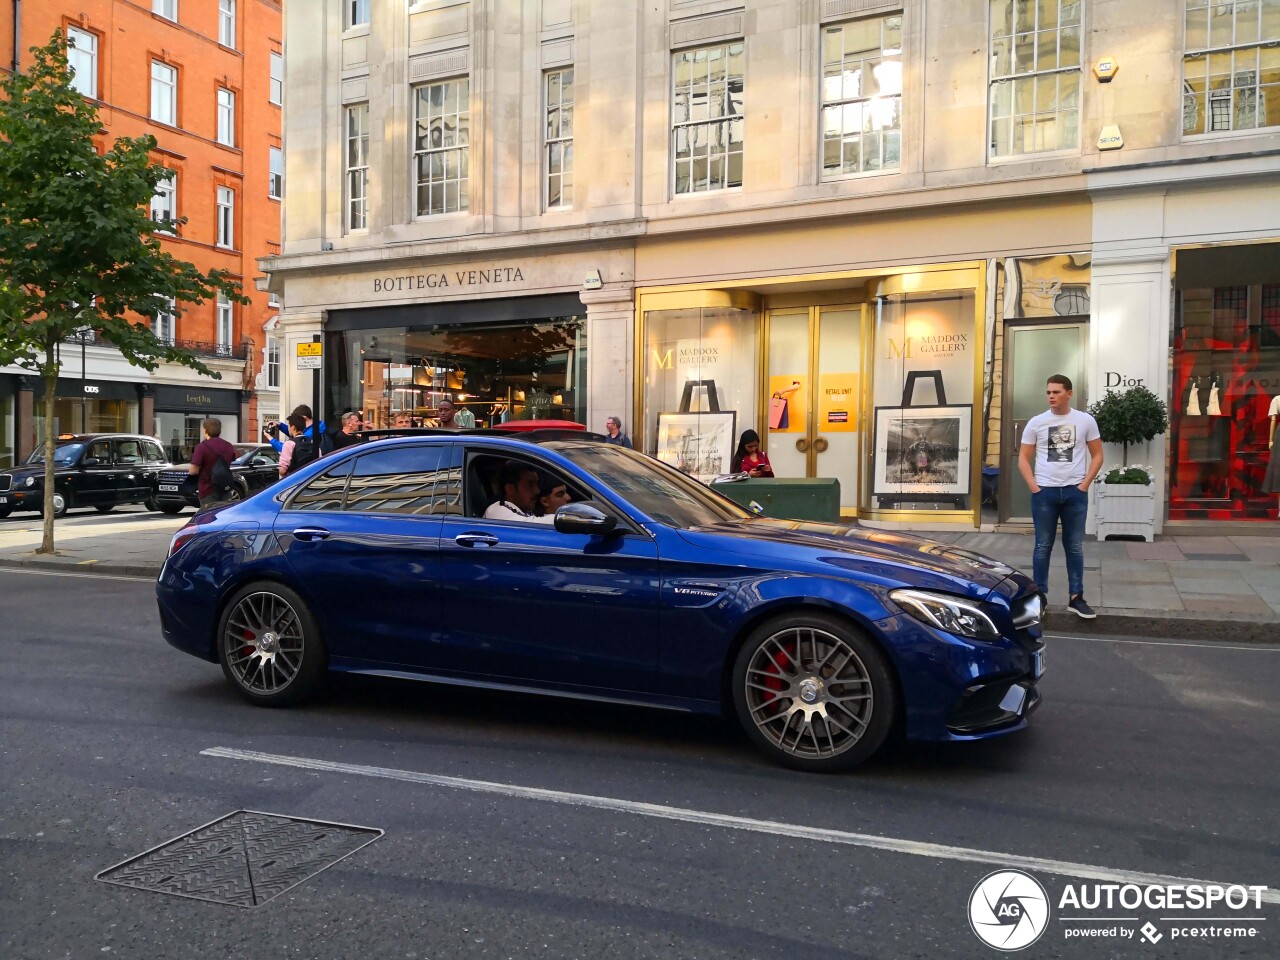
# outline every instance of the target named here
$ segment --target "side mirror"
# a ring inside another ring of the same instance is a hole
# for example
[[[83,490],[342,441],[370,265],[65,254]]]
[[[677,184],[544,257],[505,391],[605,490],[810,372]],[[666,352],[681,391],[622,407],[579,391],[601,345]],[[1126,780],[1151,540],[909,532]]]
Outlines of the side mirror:
[[[554,527],[558,532],[569,534],[603,535],[612,532],[617,526],[617,518],[604,513],[598,508],[588,503],[571,503],[560,507],[555,514]]]
[[[272,461],[265,457],[257,456],[252,459],[252,466],[259,467],[272,465]]]
[[[102,462],[99,458],[91,457],[85,457],[81,462],[81,466],[86,468],[99,466]]]

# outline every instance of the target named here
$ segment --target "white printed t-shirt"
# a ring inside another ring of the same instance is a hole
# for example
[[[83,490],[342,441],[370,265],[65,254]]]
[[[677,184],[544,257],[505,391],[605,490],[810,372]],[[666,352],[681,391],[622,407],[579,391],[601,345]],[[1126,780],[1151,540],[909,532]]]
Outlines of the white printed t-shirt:
[[[1085,479],[1090,461],[1087,442],[1101,439],[1096,420],[1088,413],[1073,409],[1062,415],[1047,411],[1032,418],[1025,427],[1021,441],[1023,445],[1035,444],[1034,474],[1037,485],[1043,487],[1062,487],[1081,484]]]

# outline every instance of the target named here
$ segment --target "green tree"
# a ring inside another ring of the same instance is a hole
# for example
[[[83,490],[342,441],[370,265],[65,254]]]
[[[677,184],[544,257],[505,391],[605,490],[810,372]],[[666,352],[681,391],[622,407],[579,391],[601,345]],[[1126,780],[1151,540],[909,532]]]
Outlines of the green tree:
[[[202,272],[162,249],[157,231],[174,231],[184,220],[152,220],[149,207],[158,183],[170,173],[150,159],[157,142],[153,137],[119,138],[99,154],[94,138],[103,133],[96,108],[69,85],[67,41],[59,29],[45,47],[32,48],[33,61],[28,71],[0,78],[0,365],[17,364],[38,373],[42,384],[42,407],[45,420],[44,535],[40,553],[53,553],[54,436],[52,429],[55,396],[63,342],[84,330],[115,347],[132,364],[153,371],[161,361],[180,364],[219,379],[191,353],[156,338],[149,322],[176,304],[205,302],[220,293],[234,302],[249,303],[226,271]]]
[[[1101,439],[1106,442],[1123,444],[1123,464],[1127,467],[1127,448],[1130,443],[1146,442],[1165,432],[1169,424],[1166,404],[1147,388],[1139,385],[1120,392],[1107,391],[1103,399],[1093,404],[1088,410],[1097,421]]]

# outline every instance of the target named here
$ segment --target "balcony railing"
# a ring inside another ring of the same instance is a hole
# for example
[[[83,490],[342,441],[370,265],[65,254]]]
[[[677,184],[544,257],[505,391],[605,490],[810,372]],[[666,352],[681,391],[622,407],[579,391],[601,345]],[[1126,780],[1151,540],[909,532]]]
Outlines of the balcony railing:
[[[248,341],[237,344],[229,344],[205,341],[159,337],[160,342],[186,350],[200,357],[245,361],[248,357],[252,344]],[[64,342],[87,345],[102,342],[91,330],[77,332],[67,337]]]

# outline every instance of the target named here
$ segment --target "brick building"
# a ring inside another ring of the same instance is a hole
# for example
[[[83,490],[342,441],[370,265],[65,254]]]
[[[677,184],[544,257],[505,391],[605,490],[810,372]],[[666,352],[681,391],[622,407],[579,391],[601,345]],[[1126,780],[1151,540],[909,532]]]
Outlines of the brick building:
[[[6,4],[0,10],[0,41],[4,71],[24,68],[31,47],[43,45],[58,28],[76,42],[69,55],[76,88],[98,103],[105,141],[151,134],[158,142],[154,157],[174,174],[153,200],[153,211],[187,219],[176,235],[162,242],[171,253],[202,270],[224,269],[239,279],[251,305],[212,302],[188,306],[156,323],[156,333],[196,352],[223,377],[217,381],[168,364],[151,373],[129,365],[109,345],[89,343],[64,349],[54,431],[135,430],[158,436],[176,459],[199,439],[199,420],[208,415],[220,416],[229,439],[252,439],[258,435],[258,418],[278,416],[277,364],[271,365],[267,336],[279,307],[275,297],[254,290],[255,258],[279,252],[283,183],[283,41],[281,3],[270,0],[49,0],[40,3]],[[0,368],[0,466],[25,456],[44,434],[34,397],[39,385],[20,370]]]

